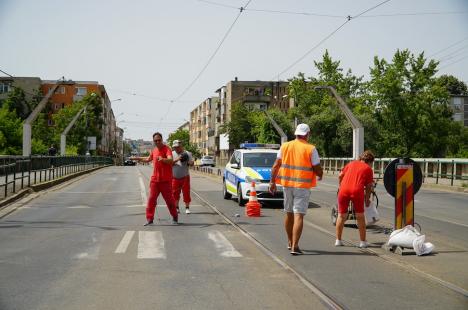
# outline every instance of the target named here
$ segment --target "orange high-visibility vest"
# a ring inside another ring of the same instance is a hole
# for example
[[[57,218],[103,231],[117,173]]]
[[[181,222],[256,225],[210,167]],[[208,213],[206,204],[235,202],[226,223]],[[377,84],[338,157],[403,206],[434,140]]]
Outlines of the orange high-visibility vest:
[[[312,168],[313,166],[311,162],[312,153],[315,148],[315,146],[302,140],[297,139],[286,143],[281,146],[281,159],[282,163],[277,176],[277,182],[287,187],[304,188],[311,188],[316,186],[316,175]]]

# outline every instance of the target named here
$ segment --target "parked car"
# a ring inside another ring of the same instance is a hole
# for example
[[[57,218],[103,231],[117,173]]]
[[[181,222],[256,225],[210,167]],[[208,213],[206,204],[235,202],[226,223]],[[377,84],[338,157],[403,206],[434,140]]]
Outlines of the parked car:
[[[200,161],[200,165],[203,166],[210,166],[215,167],[215,160],[213,156],[211,156],[205,155],[204,157],[203,155]]]
[[[135,166],[136,164],[136,162],[132,160],[127,158],[124,162],[124,166]]]

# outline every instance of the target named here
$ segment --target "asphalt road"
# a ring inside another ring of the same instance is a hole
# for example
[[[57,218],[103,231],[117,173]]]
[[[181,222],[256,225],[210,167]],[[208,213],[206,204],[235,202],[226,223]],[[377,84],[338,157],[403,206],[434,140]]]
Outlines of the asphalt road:
[[[192,215],[181,214],[179,226],[171,225],[166,207],[158,207],[160,220],[150,227],[142,227],[145,220],[141,182],[147,187],[151,166],[113,167],[100,170],[67,186],[46,192],[0,220],[0,309],[253,309],[315,309],[325,307],[322,293],[344,308],[355,309],[391,309],[395,307],[419,309],[467,309],[468,298],[459,292],[430,279],[421,272],[409,272],[407,268],[368,251],[362,251],[351,245],[340,248],[334,248],[333,228],[328,221],[329,206],[336,195],[333,178],[325,179],[313,193],[311,206],[307,215],[301,246],[306,255],[294,257],[289,254],[282,224],[283,215],[279,207],[263,207],[261,218],[247,218],[234,201],[222,199],[220,179],[192,173],[193,202]],[[436,192],[416,197],[429,202],[427,209],[421,209],[423,217],[417,219],[430,237],[433,229],[444,231],[437,238],[436,246],[442,247],[444,239],[453,241],[446,252],[415,261],[414,256],[402,257],[403,262],[412,265],[425,260],[423,265],[432,270],[450,255],[456,255],[453,262],[459,262],[459,255],[466,255],[463,236],[453,240],[451,235],[466,234],[465,226],[466,196],[459,196],[460,206],[449,200],[452,194]],[[442,279],[465,289],[467,271],[461,270],[458,275]],[[380,192],[382,221],[386,222],[392,204]],[[347,228],[344,235],[352,240],[358,233],[352,228]],[[437,210],[437,204],[444,202],[450,206],[444,210]],[[235,224],[231,226],[217,211]],[[450,211],[461,213],[454,217]],[[432,224],[441,226],[432,229]],[[375,234],[371,239],[384,234]]]
[[[16,211],[0,220],[0,309],[207,309],[286,309],[324,308],[319,299],[292,274],[274,262],[234,228],[226,223],[220,216],[195,198],[193,202],[193,215],[182,214],[180,220],[183,224],[176,226],[170,224],[168,211],[165,207],[159,208],[160,221],[156,220],[154,226],[144,227],[145,218],[140,185],[139,168],[143,171],[141,178],[146,188],[150,168],[138,166],[105,168],[60,189],[50,191],[26,204]]]

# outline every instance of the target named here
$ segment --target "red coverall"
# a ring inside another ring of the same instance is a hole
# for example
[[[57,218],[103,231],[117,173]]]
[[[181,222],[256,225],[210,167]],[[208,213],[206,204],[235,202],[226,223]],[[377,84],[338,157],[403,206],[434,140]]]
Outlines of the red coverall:
[[[160,149],[156,147],[150,154],[150,158],[153,162],[153,174],[150,181],[150,193],[148,199],[146,211],[146,217],[148,221],[153,221],[157,199],[160,193],[161,193],[166,203],[170,213],[173,218],[177,219],[178,215],[174,198],[172,194],[172,164],[168,164],[158,161],[158,157],[167,158],[173,154],[171,150],[168,146],[164,145]]]

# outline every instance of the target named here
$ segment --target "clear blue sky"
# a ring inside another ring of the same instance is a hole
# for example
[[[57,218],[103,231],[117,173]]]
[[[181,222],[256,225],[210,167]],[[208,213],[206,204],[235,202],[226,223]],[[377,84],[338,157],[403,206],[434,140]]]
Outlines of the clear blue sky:
[[[215,90],[237,76],[241,80],[276,80],[279,73],[291,65],[346,20],[344,17],[321,17],[312,15],[265,12],[259,10],[299,12],[341,16],[355,15],[382,2],[384,0],[330,0],[326,1],[306,0],[252,0],[235,25],[211,63],[197,81],[178,102],[172,103],[196,77],[215,50],[239,11],[225,6],[242,7],[248,0],[210,0],[226,6],[215,5],[196,0],[143,1],[99,0],[62,1],[56,0],[0,0],[0,69],[16,76],[35,76],[45,79],[57,79],[64,75],[67,79],[98,81],[106,87],[111,99],[123,98],[113,103],[113,108],[126,137],[150,139],[153,132],[161,131],[165,136],[188,119],[190,111],[204,99],[213,95]],[[440,74],[452,74],[464,81],[468,81],[468,0],[392,0],[360,17],[350,21],[334,35],[280,77],[284,81],[302,71],[309,76],[315,73],[312,61],[320,59],[326,48],[345,70],[349,68],[356,74],[367,76],[375,55],[390,59],[396,50],[408,48],[415,53],[425,52],[429,56],[461,40],[465,40],[433,57],[442,61]],[[437,14],[385,16],[383,15],[433,13]],[[439,14],[448,12],[464,14]]]

